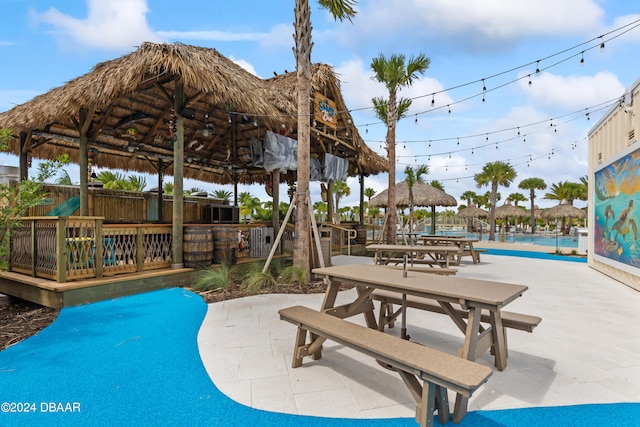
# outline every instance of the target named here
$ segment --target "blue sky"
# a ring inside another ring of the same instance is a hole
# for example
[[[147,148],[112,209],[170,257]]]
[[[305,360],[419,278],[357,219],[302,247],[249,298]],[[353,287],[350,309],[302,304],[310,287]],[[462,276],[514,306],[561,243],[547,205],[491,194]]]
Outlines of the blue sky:
[[[383,85],[371,79],[370,61],[380,53],[414,55],[422,52],[432,60],[424,76],[399,94],[415,99],[407,117],[399,122],[397,130],[397,181],[404,179],[404,166],[429,165],[428,180],[440,180],[448,193],[458,198],[467,189],[483,194],[488,188],[477,189],[473,177],[488,161],[509,161],[519,174],[510,188],[499,188],[503,199],[517,190],[517,183],[528,177],[541,177],[550,185],[566,180],[575,181],[588,173],[588,131],[640,76],[640,27],[630,23],[640,19],[637,0],[359,0],[354,21],[338,22],[311,0],[314,42],[311,61],[330,63],[340,76],[344,97],[367,144],[382,155],[385,128],[371,112],[371,97],[388,95]],[[2,0],[4,20],[0,30],[0,51],[5,62],[0,69],[0,112],[13,107],[91,70],[96,64],[128,53],[145,41],[186,43],[214,48],[263,79],[295,68],[292,46],[294,1],[204,1],[172,2],[164,0]],[[353,194],[341,200],[341,206],[358,204],[358,179],[348,179]],[[387,175],[366,178],[365,185],[380,191],[387,187]],[[248,191],[266,201],[267,196],[261,186],[240,187],[240,191]],[[0,154],[0,164],[17,165],[17,157]],[[211,191],[222,187],[193,181],[185,183]],[[312,200],[319,200],[319,184],[312,183]],[[556,202],[537,200],[540,207],[552,206]],[[69,167],[71,177],[78,177],[76,164]]]

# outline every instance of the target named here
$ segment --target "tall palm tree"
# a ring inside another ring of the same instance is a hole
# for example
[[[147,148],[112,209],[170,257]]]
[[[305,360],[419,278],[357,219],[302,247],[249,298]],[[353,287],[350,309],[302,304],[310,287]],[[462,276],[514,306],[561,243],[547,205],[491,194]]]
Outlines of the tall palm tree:
[[[335,206],[336,220],[339,224],[339,202],[342,197],[346,196],[350,196],[350,189],[348,185],[347,185],[345,181],[339,181],[334,181],[333,187],[333,191],[335,198]]]
[[[368,202],[370,202],[370,200],[374,195],[375,197],[376,192],[377,191],[372,188],[368,187],[364,189],[364,196],[367,197]]]
[[[490,185],[491,189],[490,199],[489,197],[490,209],[489,214],[490,224],[489,241],[495,241],[495,226],[496,222],[495,211],[499,184],[500,185],[508,187],[517,175],[515,169],[508,163],[501,161],[496,161],[485,164],[481,172],[474,177],[479,189],[483,186]]]
[[[322,201],[318,201],[313,203],[313,210],[317,213],[317,217],[318,221],[319,222],[323,223],[325,219],[325,215],[327,212],[327,203]]]
[[[543,179],[535,177],[531,177],[533,178],[528,178],[520,182],[518,186],[521,189],[525,190],[529,190],[529,199],[531,204],[530,211],[531,216],[530,220],[531,222],[532,234],[535,233],[536,226],[534,209],[535,211],[535,203],[534,203],[536,195],[534,190],[543,190],[547,188],[547,186]]]
[[[425,165],[420,165],[415,169],[410,166],[406,166],[405,171],[406,176],[405,181],[407,185],[409,194],[409,228],[410,232],[413,232],[414,213],[414,199],[413,188],[415,184],[420,184],[424,183],[422,176],[428,174],[428,167]]]
[[[418,78],[418,74],[424,74],[430,63],[430,59],[422,53],[407,60],[405,55],[392,55],[388,58],[381,54],[372,60],[371,67],[374,73],[375,80],[384,84],[389,92],[388,104],[386,117],[387,131],[386,139],[387,149],[387,155],[389,163],[388,213],[387,243],[396,244],[397,213],[395,209],[396,202],[395,181],[396,170],[395,165],[396,160],[395,147],[396,124],[398,119],[398,100],[397,93],[401,88],[409,86]]]
[[[298,119],[297,127],[298,149],[297,182],[296,203],[299,208],[295,218],[295,235],[293,251],[293,263],[305,273],[305,277],[310,278],[309,249],[309,238],[310,220],[308,210],[302,209],[309,191],[310,167],[310,145],[311,57],[312,44],[311,39],[311,13],[308,0],[296,0],[294,9],[295,19],[294,25],[295,29],[294,36],[295,41],[294,54],[296,60],[297,80],[297,101]],[[334,18],[342,21],[346,19],[350,21],[356,14],[355,5],[357,0],[318,0],[319,5],[330,12]]]

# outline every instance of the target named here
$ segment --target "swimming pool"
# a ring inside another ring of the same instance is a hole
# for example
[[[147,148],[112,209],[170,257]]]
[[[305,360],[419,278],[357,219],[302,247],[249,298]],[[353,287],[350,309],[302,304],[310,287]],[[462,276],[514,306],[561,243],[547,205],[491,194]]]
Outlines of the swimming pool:
[[[504,243],[520,243],[533,244],[543,246],[571,248],[578,248],[578,239],[576,236],[534,235],[526,235],[510,233],[506,233],[504,237]],[[473,238],[479,238],[479,234],[475,233],[470,234],[462,232],[448,231],[450,232],[437,232],[438,235],[463,236]],[[484,241],[488,240],[488,234],[484,233],[481,240]],[[500,233],[495,233],[495,241],[500,241]],[[422,233],[426,235],[430,233]]]

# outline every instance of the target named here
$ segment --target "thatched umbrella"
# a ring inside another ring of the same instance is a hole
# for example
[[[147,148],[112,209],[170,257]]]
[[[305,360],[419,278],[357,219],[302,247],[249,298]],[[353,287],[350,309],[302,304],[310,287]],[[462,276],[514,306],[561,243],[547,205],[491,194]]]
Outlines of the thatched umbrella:
[[[541,217],[547,219],[558,218],[562,218],[563,222],[565,218],[577,218],[582,219],[586,218],[587,214],[584,210],[576,207],[567,203],[562,203],[558,205],[551,208],[545,209],[541,212]]]
[[[470,206],[460,209],[456,216],[469,220],[476,218],[488,218],[489,212],[476,206],[472,203]],[[468,223],[467,232],[470,232],[470,227]],[[480,235],[482,232],[482,226],[480,229]]]
[[[414,206],[432,207],[432,233],[435,233],[435,206],[457,206],[457,202],[454,197],[437,188],[425,183],[416,183],[412,189],[414,200]],[[396,184],[396,207],[401,208],[409,206],[409,187],[405,181]],[[374,207],[388,207],[388,190],[384,190],[369,201],[369,206]]]
[[[496,208],[495,211],[496,218],[506,218],[504,219],[513,218],[519,218],[524,216],[528,213],[525,209],[514,205],[512,205],[510,201],[506,201],[505,204]],[[505,229],[504,224],[501,228],[501,240],[504,241],[504,235]]]

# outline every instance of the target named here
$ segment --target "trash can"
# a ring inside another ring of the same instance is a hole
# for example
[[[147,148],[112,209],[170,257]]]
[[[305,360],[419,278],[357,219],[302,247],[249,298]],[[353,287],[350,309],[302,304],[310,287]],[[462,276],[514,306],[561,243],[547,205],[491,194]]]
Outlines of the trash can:
[[[329,228],[319,228],[318,232],[319,232],[320,245],[322,254],[322,258],[324,261],[325,267],[331,266],[331,260],[332,230]],[[315,238],[313,244],[314,262],[317,267],[321,266],[320,265],[317,248],[315,244]]]
[[[578,253],[583,255],[587,254],[588,250],[588,229],[584,228],[579,228],[578,230],[577,228],[578,242]]]

